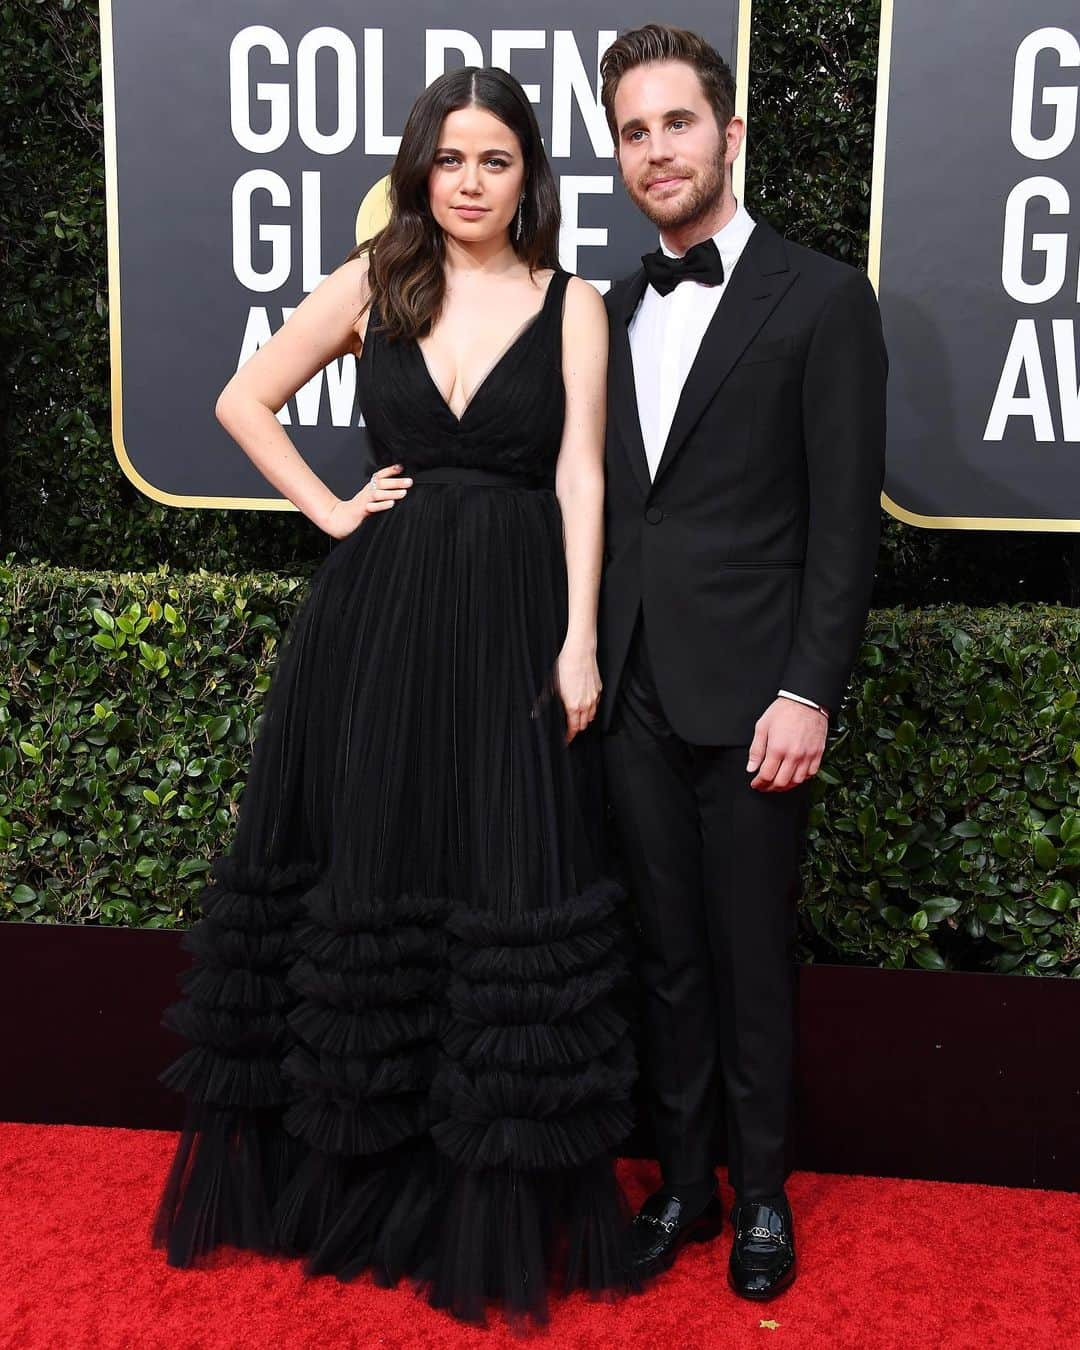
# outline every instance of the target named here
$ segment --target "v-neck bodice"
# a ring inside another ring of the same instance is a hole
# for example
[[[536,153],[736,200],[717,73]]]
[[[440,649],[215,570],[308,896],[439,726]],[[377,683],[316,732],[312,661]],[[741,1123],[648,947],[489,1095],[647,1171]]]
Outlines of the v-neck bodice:
[[[474,390],[460,417],[453,412],[435,381],[416,340],[390,340],[377,330],[378,314],[374,305],[358,367],[357,397],[371,439],[375,466],[402,463],[409,472],[449,466],[468,466],[518,474],[532,479],[552,476],[561,438],[566,399],[562,379],[562,299],[571,274],[559,270],[552,276],[540,308],[500,352]]]

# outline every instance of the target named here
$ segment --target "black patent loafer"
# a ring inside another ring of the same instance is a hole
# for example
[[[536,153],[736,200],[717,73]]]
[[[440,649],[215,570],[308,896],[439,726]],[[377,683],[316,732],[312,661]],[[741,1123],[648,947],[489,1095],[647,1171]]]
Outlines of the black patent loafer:
[[[688,1242],[710,1241],[722,1232],[724,1217],[719,1195],[715,1191],[702,1211],[688,1213],[680,1196],[665,1188],[661,1188],[646,1200],[631,1225],[634,1270],[642,1276],[649,1276],[662,1272],[671,1266],[679,1249]]]
[[[735,1293],[747,1299],[763,1301],[773,1298],[792,1284],[796,1275],[796,1259],[792,1216],[786,1202],[778,1207],[765,1203],[750,1201],[736,1204],[731,1213],[735,1234],[728,1267],[728,1283]]]

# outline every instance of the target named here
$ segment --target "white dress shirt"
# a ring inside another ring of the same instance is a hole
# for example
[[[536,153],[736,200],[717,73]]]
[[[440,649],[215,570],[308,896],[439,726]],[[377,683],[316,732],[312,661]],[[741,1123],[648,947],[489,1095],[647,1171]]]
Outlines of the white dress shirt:
[[[681,282],[664,297],[648,285],[628,327],[640,421],[651,478],[655,474],[687,376],[733,270],[755,225],[742,203],[738,203],[733,217],[713,237],[723,264],[725,282],[714,287],[692,280]],[[661,240],[660,247],[668,257],[677,257]]]
[[[733,216],[713,237],[723,265],[724,283],[712,286],[691,280],[683,281],[664,297],[648,284],[628,327],[640,424],[650,476],[654,478],[664,449],[686,379],[733,271],[756,224],[740,201]],[[782,689],[779,694],[816,708],[816,702]],[[660,239],[660,247],[669,258],[678,256]]]

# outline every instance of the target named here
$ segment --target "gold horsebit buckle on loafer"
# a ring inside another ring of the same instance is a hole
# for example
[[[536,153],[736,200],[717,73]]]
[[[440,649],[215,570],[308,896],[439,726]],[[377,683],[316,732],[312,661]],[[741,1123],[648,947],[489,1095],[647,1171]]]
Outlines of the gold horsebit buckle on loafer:
[[[644,1214],[638,1214],[638,1219],[648,1222],[664,1230],[665,1232],[670,1233],[676,1230],[679,1225],[674,1221],[664,1220],[652,1215]]]
[[[741,1237],[745,1236],[758,1239],[771,1241],[781,1246],[787,1245],[787,1239],[782,1233],[775,1233],[762,1226],[756,1225],[738,1235]]]

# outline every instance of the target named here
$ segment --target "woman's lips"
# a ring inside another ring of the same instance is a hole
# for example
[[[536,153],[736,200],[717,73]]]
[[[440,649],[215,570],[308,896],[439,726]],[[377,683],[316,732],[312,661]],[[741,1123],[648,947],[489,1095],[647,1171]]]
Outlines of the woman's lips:
[[[478,218],[488,212],[488,208],[474,207],[455,207],[454,210],[459,214],[467,218]]]

